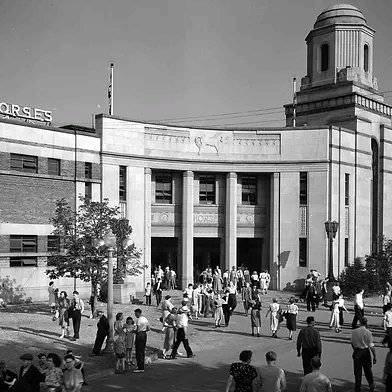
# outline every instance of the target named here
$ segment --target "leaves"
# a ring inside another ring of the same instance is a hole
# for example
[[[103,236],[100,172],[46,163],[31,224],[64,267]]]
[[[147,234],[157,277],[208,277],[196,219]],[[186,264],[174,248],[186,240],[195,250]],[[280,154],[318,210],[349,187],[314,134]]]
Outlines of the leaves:
[[[110,207],[107,198],[102,202],[94,202],[81,197],[81,204],[76,214],[65,199],[58,200],[56,204],[55,215],[49,220],[54,227],[52,234],[60,236],[61,253],[53,253],[48,259],[46,274],[52,279],[63,277],[75,277],[87,282],[91,282],[95,293],[96,287],[102,284],[107,278],[107,246],[98,247],[97,242],[112,230],[116,238],[116,247],[113,255],[117,261],[117,276],[123,279],[126,274],[137,275],[141,273],[144,267],[140,261],[141,251],[134,246],[126,247],[125,240],[133,232],[128,220],[119,217],[119,207]]]

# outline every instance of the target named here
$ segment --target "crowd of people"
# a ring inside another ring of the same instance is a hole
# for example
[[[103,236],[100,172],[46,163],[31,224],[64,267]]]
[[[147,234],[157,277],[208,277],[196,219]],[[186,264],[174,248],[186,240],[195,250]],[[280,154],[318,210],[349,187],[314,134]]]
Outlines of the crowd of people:
[[[30,353],[26,353],[20,356],[22,363],[18,373],[8,368],[4,361],[0,361],[0,392],[8,391],[15,392],[77,392],[81,391],[82,386],[87,384],[85,371],[83,362],[68,349],[62,359],[57,353],[42,353],[38,354],[36,363],[34,365],[34,356]]]

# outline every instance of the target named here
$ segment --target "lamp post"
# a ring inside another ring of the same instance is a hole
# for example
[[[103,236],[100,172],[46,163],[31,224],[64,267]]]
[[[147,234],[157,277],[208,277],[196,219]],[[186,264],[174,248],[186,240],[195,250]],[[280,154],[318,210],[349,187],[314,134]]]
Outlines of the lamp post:
[[[114,248],[116,244],[116,238],[111,229],[110,229],[104,237],[103,239],[99,240],[98,245],[103,247],[103,245],[107,246],[108,256],[108,263],[107,286],[108,286],[107,293],[107,315],[109,326],[109,333],[107,339],[106,346],[104,351],[109,353],[113,353],[114,337],[114,332],[113,309],[113,256]]]
[[[329,220],[324,223],[325,224],[325,228],[328,239],[329,244],[328,251],[328,279],[330,282],[335,280],[333,270],[333,241],[336,235],[337,231],[339,227],[339,223],[336,221],[331,221]]]

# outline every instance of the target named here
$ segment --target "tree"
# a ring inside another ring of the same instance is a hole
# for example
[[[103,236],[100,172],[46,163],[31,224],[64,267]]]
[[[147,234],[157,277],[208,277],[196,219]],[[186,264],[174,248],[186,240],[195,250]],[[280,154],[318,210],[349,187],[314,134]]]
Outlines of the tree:
[[[98,240],[102,238],[111,230],[116,237],[116,247],[114,251],[114,256],[118,262],[117,269],[115,273],[118,283],[122,280],[126,274],[133,276],[140,274],[144,267],[140,260],[141,252],[134,245],[125,243],[126,238],[133,232],[128,220],[119,217],[119,207],[109,207],[107,198],[102,202],[94,202],[81,196],[81,204],[76,213],[66,200],[62,199],[57,201],[54,216],[49,220],[54,227],[52,234],[59,237],[61,251],[56,253],[54,251],[48,259],[46,274],[52,279],[63,277],[69,277],[78,278],[86,282],[91,282],[91,299],[96,303],[99,288],[107,279],[107,247],[98,245]]]

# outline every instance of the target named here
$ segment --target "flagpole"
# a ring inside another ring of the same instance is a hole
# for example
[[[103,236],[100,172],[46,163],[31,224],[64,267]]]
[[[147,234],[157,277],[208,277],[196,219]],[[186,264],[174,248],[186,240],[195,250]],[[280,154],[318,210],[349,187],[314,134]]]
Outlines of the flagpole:
[[[109,115],[113,115],[113,91],[114,73],[114,63],[111,63],[110,66],[110,82],[108,91],[109,105]]]

